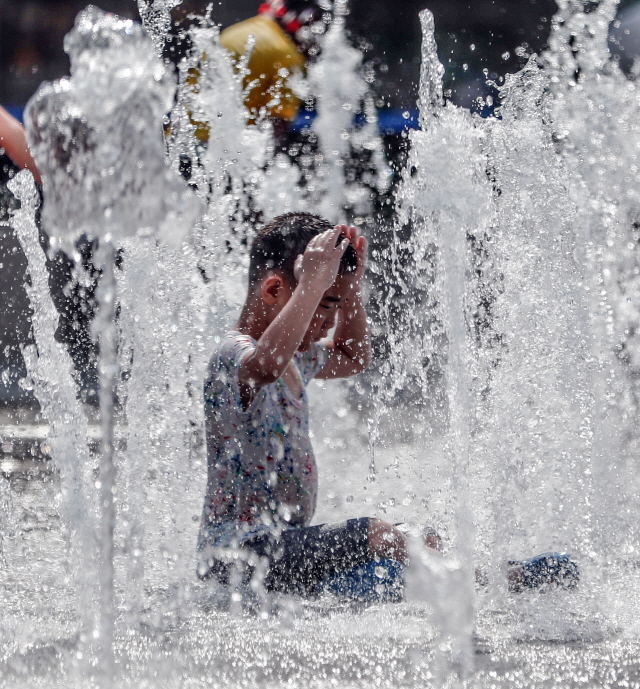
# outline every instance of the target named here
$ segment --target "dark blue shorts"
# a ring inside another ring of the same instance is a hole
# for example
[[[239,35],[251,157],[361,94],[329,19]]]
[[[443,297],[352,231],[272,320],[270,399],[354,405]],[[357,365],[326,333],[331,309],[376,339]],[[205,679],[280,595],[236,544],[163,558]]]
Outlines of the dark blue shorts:
[[[359,518],[336,524],[326,524],[308,527],[286,529],[277,536],[271,533],[258,535],[244,543],[242,548],[258,556],[266,566],[263,582],[266,590],[306,596],[314,594],[322,582],[335,575],[371,561],[368,539],[369,518]],[[214,561],[205,578],[215,577],[223,583],[229,583],[232,565],[218,560]],[[246,567],[243,577],[247,583],[254,574],[253,567]]]

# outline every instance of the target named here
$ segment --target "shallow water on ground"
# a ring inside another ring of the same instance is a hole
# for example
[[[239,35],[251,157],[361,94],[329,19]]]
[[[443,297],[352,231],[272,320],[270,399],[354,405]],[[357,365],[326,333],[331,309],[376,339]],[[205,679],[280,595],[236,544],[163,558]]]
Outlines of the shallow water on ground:
[[[446,656],[429,603],[408,601],[398,604],[361,605],[329,597],[309,602],[280,597],[235,601],[218,586],[198,582],[194,576],[178,587],[148,586],[144,605],[136,610],[121,608],[124,577],[118,578],[120,607],[115,644],[119,681],[122,687],[199,687],[203,685],[233,687],[456,687],[448,674],[453,668],[442,661]],[[640,630],[635,593],[640,585],[640,571],[632,560],[604,565],[601,576],[590,566],[583,566],[579,591],[499,595],[493,586],[477,590],[477,617],[474,638],[474,668],[466,687],[640,687]],[[0,586],[2,625],[0,633],[0,688],[99,686],[91,643],[82,643],[75,608],[74,574],[68,570],[65,541],[55,507],[59,484],[56,472],[15,473],[3,480],[3,500],[11,499],[3,534]],[[397,460],[417,451],[414,443],[391,442],[393,422],[377,454],[375,481],[370,477],[370,454],[358,415],[344,414],[339,391],[326,384],[316,386],[312,399],[316,415],[312,415],[321,486],[316,523],[367,515],[398,521],[437,521],[443,476],[438,467],[437,441],[431,448],[421,444],[421,463]]]
[[[122,686],[184,687],[213,686],[240,687],[274,687],[297,686],[322,687],[444,687],[436,673],[439,651],[428,605],[413,602],[365,606],[329,598],[305,603],[291,599],[271,599],[233,610],[218,588],[193,581],[180,590],[150,590],[146,607],[135,616],[120,614],[116,630],[116,654]],[[479,612],[474,640],[475,670],[467,685],[474,687],[640,687],[640,635],[632,607],[640,579],[637,571],[612,568],[610,598],[617,598],[620,605],[603,616],[595,602],[587,580],[576,593],[557,592],[508,596],[500,610],[492,605],[486,592],[479,593]],[[1,587],[3,624],[0,639],[0,687],[93,686],[78,637],[72,586],[60,557],[65,544],[48,506],[53,485],[37,476],[14,491],[15,513],[19,523],[12,537],[5,538],[3,575]]]
[[[389,322],[390,365],[366,394],[326,384],[314,387],[311,419],[321,478],[316,524],[367,515],[418,527],[433,525],[462,563],[449,569],[425,566],[420,584],[402,604],[363,606],[328,598],[309,602],[259,595],[239,596],[195,579],[195,542],[205,478],[198,393],[211,338],[238,306],[237,275],[244,272],[242,240],[230,218],[227,175],[239,191],[248,178],[262,195],[291,178],[292,166],[269,160],[266,129],[246,135],[239,88],[227,90],[234,78],[224,58],[207,96],[232,124],[219,130],[219,142],[235,141],[243,155],[220,166],[211,141],[198,187],[208,210],[184,255],[143,240],[125,241],[125,268],[120,280],[123,371],[134,361],[125,391],[128,447],[115,453],[120,474],[116,483],[115,626],[116,685],[141,687],[252,686],[571,687],[640,686],[638,605],[636,428],[637,404],[628,391],[617,353],[623,344],[633,353],[636,332],[637,218],[636,167],[638,101],[634,85],[608,66],[606,30],[617,3],[607,0],[594,9],[563,2],[555,28],[555,53],[543,57],[544,75],[535,59],[504,85],[502,119],[482,122],[444,103],[431,15],[423,13],[422,131],[412,136],[412,161],[400,193],[402,222],[413,222],[410,245],[395,237],[388,260],[413,298],[404,303],[392,280],[381,313]],[[31,254],[34,312],[40,367],[32,348],[28,374],[53,428],[48,440],[64,480],[64,499],[56,472],[1,477],[0,687],[105,686],[97,658],[109,659],[111,604],[103,595],[102,625],[95,623],[97,583],[110,593],[112,575],[100,576],[94,563],[101,546],[109,553],[113,535],[93,543],[98,506],[83,440],[86,429],[70,381],[70,362],[53,347],[57,316],[47,296],[46,272],[28,202],[14,223]],[[506,559],[570,547],[582,571],[579,590],[508,594],[502,567]],[[155,176],[135,167],[145,204],[114,187],[109,198],[131,200],[137,210],[158,211]],[[479,357],[466,354],[465,295],[488,312],[476,320]],[[434,378],[446,359],[448,372],[439,429],[428,423]],[[76,82],[78,98],[108,120],[89,78]],[[473,553],[478,567],[487,567],[488,587],[476,591],[475,616],[471,606]],[[195,152],[190,132],[170,143],[170,160]],[[208,292],[194,271],[225,277],[221,290]],[[150,160],[165,171],[159,136],[149,146]],[[140,59],[155,75],[147,84],[156,95],[157,78],[147,44]],[[106,169],[87,147],[87,160],[97,182]],[[186,100],[172,116],[172,127],[186,117]],[[122,51],[113,53],[114,74],[122,76]],[[402,266],[402,253],[417,257],[414,265]],[[465,658],[472,621],[471,664]],[[108,232],[100,212],[96,234]],[[214,29],[206,52],[218,49]],[[168,108],[168,90],[155,119]],[[468,281],[471,267],[484,280]],[[478,399],[468,398],[473,377]],[[102,70],[103,55],[89,62]],[[129,114],[139,123],[138,105]],[[295,207],[293,196],[280,205]]]

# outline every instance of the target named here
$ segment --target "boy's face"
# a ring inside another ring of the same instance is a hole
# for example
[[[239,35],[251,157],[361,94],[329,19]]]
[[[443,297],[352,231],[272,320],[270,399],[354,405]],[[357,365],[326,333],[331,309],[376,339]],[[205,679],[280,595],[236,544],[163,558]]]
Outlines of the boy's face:
[[[347,274],[339,274],[330,289],[326,291],[313,316],[308,329],[297,351],[306,352],[312,344],[326,337],[336,324],[339,310],[345,302],[353,288],[353,278]]]

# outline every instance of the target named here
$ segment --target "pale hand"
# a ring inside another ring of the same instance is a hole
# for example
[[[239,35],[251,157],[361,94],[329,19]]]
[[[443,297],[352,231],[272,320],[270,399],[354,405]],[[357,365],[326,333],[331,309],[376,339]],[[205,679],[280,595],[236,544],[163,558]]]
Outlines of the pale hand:
[[[365,271],[366,263],[366,238],[363,236],[359,236],[357,228],[353,226],[341,225],[340,230],[342,235],[347,238],[356,251],[357,259],[357,267],[355,272],[352,276],[352,283],[354,288],[359,291],[361,281]]]
[[[349,243],[350,239],[346,238],[336,246],[336,241],[343,231],[341,226],[336,226],[314,237],[307,246],[304,253],[298,256],[294,265],[294,276],[299,284],[312,285],[316,286],[324,292],[331,288],[337,277],[341,258]]]

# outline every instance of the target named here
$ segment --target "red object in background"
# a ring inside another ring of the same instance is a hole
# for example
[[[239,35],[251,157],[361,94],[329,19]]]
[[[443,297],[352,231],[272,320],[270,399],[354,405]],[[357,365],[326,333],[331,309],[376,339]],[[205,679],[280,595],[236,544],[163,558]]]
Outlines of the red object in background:
[[[286,12],[286,8],[283,0],[268,0],[270,1],[261,4],[258,10],[259,14],[269,14],[277,18],[281,18]]]
[[[293,20],[285,24],[285,28],[289,33],[294,34],[301,26],[301,24],[296,19]]]

